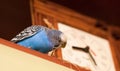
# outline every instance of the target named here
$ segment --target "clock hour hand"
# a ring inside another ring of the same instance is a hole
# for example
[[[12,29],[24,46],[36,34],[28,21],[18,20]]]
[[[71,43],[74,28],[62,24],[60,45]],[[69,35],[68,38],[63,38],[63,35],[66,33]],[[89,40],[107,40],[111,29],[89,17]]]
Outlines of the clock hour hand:
[[[72,47],[72,48],[81,50],[89,54],[89,55],[93,61],[95,65],[97,65],[94,59],[89,50],[90,49],[89,46],[87,46],[84,48],[73,46]]]

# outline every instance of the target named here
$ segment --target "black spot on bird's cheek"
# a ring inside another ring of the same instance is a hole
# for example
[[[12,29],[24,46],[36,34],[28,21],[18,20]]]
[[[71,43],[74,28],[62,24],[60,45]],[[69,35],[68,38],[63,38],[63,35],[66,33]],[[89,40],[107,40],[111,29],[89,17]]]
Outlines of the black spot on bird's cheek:
[[[53,47],[58,47],[60,45],[58,44]]]

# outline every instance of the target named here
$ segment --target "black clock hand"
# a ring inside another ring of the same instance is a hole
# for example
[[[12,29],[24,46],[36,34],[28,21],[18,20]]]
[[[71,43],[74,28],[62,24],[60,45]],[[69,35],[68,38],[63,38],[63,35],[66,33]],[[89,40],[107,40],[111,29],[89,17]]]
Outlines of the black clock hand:
[[[89,46],[87,46],[84,48],[73,46],[72,47],[72,48],[81,50],[89,54],[89,55],[93,61],[95,65],[97,65],[94,59],[89,50],[90,49]]]
[[[85,52],[87,52],[85,48],[78,47],[74,46],[72,46],[72,48],[81,50]]]
[[[90,52],[88,53],[96,66],[97,66],[97,65],[93,57]]]

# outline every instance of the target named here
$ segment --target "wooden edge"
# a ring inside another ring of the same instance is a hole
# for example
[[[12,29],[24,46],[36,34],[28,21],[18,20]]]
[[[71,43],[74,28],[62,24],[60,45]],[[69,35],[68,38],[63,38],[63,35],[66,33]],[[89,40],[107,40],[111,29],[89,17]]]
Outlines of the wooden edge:
[[[116,71],[120,71],[120,28],[116,26],[110,26],[109,29],[109,39],[111,46],[112,47],[114,47],[110,50],[112,50],[113,54],[114,61],[116,66]],[[115,33],[117,37],[115,37],[114,38],[113,33]]]
[[[25,52],[29,54],[34,55],[38,57],[41,57],[42,58],[53,62],[67,67],[78,71],[88,71],[90,70],[86,70],[83,68],[78,67],[80,66],[76,66],[72,64],[62,60],[58,59],[54,57],[49,56],[45,54],[43,54],[34,50],[28,49],[30,48],[25,48],[14,43],[8,41],[1,38],[0,39],[0,44],[3,44],[11,47],[12,48]]]
[[[33,5],[33,0],[29,0],[30,9],[31,17],[32,24],[36,23],[35,22],[34,12]]]
[[[113,36],[109,36],[109,40],[108,38],[110,44],[112,55],[115,66],[116,71],[120,71],[120,63],[118,59],[117,58],[117,57],[116,44],[113,38],[111,37]]]

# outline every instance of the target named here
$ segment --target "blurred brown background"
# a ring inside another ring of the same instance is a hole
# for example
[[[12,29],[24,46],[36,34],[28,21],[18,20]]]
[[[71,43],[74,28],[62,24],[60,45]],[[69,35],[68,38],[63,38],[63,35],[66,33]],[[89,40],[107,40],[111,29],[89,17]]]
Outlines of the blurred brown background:
[[[29,6],[29,0],[1,0],[0,3],[0,37],[5,39],[9,40],[17,34],[22,30],[28,26],[31,25],[30,11]]]
[[[0,3],[0,37],[5,39],[9,40],[22,30],[28,26],[31,25],[31,18],[30,13],[29,0],[2,0]],[[81,13],[82,14],[88,15],[88,16],[102,20],[106,22],[110,25],[113,25],[120,26],[119,22],[120,20],[120,0],[50,0],[52,1],[62,5],[70,8],[76,11]]]
[[[50,0],[60,4],[70,8],[82,14],[84,14],[94,18],[100,19],[109,23],[109,24],[118,25],[120,26],[119,21],[120,23],[120,0]]]

